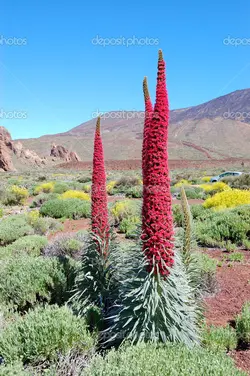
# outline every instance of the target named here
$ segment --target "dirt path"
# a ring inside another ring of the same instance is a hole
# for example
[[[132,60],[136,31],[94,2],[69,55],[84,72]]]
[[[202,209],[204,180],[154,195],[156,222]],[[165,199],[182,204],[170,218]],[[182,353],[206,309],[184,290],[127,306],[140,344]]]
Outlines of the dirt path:
[[[218,292],[213,296],[206,299],[207,309],[206,317],[209,324],[220,325],[225,325],[233,320],[238,313],[240,313],[242,306],[246,301],[250,301],[250,251],[241,251],[244,255],[244,262],[239,263],[235,262],[234,263],[224,262],[222,266],[217,268],[217,272]],[[206,252],[209,256],[221,260],[226,253],[219,250],[217,251],[211,250]]]
[[[250,251],[240,251],[244,256],[244,262],[239,263],[235,262],[234,263],[224,262],[222,266],[217,268],[217,275],[218,289],[217,293],[213,296],[205,299],[206,307],[206,315],[207,323],[219,326],[224,326],[228,324],[234,325],[234,321],[237,314],[241,312],[242,307],[245,302],[250,301]],[[234,359],[237,366],[238,367],[244,370],[250,375],[250,349],[238,349],[231,352],[230,356]],[[210,250],[205,253],[214,258],[221,260],[225,254],[220,250]]]

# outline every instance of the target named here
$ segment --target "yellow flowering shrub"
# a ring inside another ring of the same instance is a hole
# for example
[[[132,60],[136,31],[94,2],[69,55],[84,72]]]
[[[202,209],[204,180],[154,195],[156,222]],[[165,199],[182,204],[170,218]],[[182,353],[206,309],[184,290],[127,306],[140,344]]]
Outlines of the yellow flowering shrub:
[[[229,190],[224,190],[226,191],[216,193],[215,195],[207,199],[204,204],[203,204],[205,208],[213,208],[217,210],[223,210],[221,209],[231,208],[242,205],[250,204],[250,191],[248,190],[231,189]]]
[[[110,181],[107,185],[106,189],[107,187],[107,193],[111,193],[116,184],[116,181]]]
[[[69,190],[64,193],[60,195],[61,200],[62,199],[77,198],[82,200],[86,200],[89,201],[90,199],[90,195],[82,191],[74,190]]]
[[[185,179],[181,179],[179,182],[174,185],[174,187],[178,187],[177,188],[182,186],[185,185],[192,185],[192,183]]]
[[[27,220],[30,225],[33,226],[37,221],[40,216],[39,210],[34,210],[30,211],[27,215]]]
[[[210,182],[211,177],[209,176],[204,176],[204,178],[203,176],[201,180],[206,183]]]
[[[83,191],[86,193],[90,193],[91,189],[91,185],[89,184],[84,184],[83,187]]]
[[[8,191],[9,191],[11,195],[13,195],[17,203],[23,204],[28,197],[29,197],[29,193],[27,189],[23,187],[15,186],[17,185],[12,185]]]
[[[207,193],[214,191],[215,192],[220,192],[232,189],[225,183],[223,182],[218,181],[220,182],[217,182],[209,184],[201,184],[200,187]]]
[[[45,183],[42,183],[42,184],[35,187],[34,194],[38,194],[42,192],[46,193],[50,193],[53,192],[55,183],[53,182],[49,182]]]
[[[118,201],[113,205],[111,209],[111,213],[116,223],[120,223],[124,218],[128,218],[129,217],[138,215],[139,211],[138,203],[132,200],[121,200],[123,201]]]

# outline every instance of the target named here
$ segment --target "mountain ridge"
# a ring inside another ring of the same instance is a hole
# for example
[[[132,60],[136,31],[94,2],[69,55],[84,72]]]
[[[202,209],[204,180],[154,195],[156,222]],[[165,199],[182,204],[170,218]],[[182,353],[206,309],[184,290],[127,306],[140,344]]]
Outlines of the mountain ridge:
[[[218,159],[231,157],[244,158],[250,158],[250,89],[243,89],[218,97],[199,105],[170,111],[169,142],[169,153],[171,159]],[[110,111],[102,115],[102,132],[106,159],[113,160],[140,159],[144,117],[144,111]],[[83,161],[92,160],[93,140],[96,118],[93,118],[67,131],[53,135],[45,135],[38,138],[20,140],[26,145],[41,155],[47,154],[46,143],[56,142],[76,152]]]

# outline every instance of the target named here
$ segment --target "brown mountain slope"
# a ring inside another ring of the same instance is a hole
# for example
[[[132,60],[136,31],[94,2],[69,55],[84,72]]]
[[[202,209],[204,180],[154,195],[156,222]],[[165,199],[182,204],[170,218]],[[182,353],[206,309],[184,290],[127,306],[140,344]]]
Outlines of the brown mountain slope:
[[[170,122],[169,153],[171,159],[199,160],[204,159],[222,159],[230,157],[250,158],[250,88],[233,92],[200,105],[184,109],[170,111]],[[114,111],[106,114],[102,121],[102,132],[106,159],[113,160],[139,159],[141,155],[141,149],[144,112],[128,112]],[[93,139],[96,119],[92,119],[66,132],[54,135],[48,135],[35,139],[21,140],[24,145],[42,155],[47,155],[50,151],[47,145],[55,142],[77,153],[84,162],[92,159]]]

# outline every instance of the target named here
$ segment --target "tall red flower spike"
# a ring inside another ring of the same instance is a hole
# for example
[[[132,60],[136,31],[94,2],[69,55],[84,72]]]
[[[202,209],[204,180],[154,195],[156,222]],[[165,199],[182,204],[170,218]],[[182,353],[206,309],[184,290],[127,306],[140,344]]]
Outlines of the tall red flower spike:
[[[147,154],[146,159],[147,165],[144,172],[143,209],[142,230],[143,250],[149,261],[149,272],[154,268],[154,273],[159,273],[164,276],[168,276],[169,272],[166,266],[171,267],[174,261],[173,258],[174,254],[173,249],[173,233],[172,202],[170,188],[170,182],[168,164],[168,153],[167,149],[168,135],[169,112],[168,96],[166,86],[165,65],[161,49],[159,52],[156,97],[156,101],[150,126],[147,132],[146,151]]]
[[[95,138],[94,143],[93,166],[92,180],[91,199],[92,211],[91,209],[92,230],[95,234],[99,236],[103,244],[106,250],[108,246],[109,235],[110,231],[108,217],[107,197],[106,188],[106,177],[104,161],[104,157],[102,141],[100,131],[100,117],[98,117],[96,125]]]

